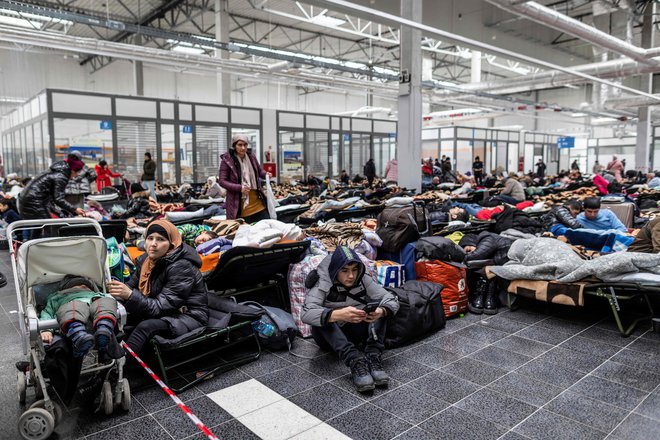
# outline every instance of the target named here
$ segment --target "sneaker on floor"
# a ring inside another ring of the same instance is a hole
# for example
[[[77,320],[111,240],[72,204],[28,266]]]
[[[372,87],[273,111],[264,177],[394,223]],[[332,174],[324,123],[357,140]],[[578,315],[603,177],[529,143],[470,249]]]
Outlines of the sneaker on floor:
[[[384,370],[382,365],[381,354],[371,353],[366,356],[366,358],[368,363],[370,374],[376,386],[388,386],[390,378]]]
[[[369,366],[367,360],[363,358],[358,358],[352,362],[350,366],[351,374],[351,378],[353,383],[358,391],[361,392],[372,391],[374,388],[374,381],[369,371]]]

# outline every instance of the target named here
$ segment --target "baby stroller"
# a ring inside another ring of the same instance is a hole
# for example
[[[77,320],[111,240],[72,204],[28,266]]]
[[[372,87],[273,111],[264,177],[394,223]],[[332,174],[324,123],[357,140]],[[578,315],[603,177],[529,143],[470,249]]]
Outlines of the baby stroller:
[[[105,292],[105,286],[110,277],[107,262],[107,248],[100,225],[94,220],[87,218],[70,218],[64,219],[16,221],[9,226],[7,237],[10,249],[13,273],[15,279],[19,320],[19,329],[23,344],[23,354],[27,356],[26,363],[21,361],[17,379],[18,396],[21,404],[26,402],[28,388],[34,388],[35,402],[19,417],[18,426],[21,437],[28,440],[39,440],[48,438],[62,418],[63,412],[59,404],[50,397],[54,387],[44,375],[44,364],[46,360],[46,349],[41,339],[40,331],[59,328],[56,319],[39,321],[37,304],[44,304],[49,293],[56,291],[62,279],[68,274],[84,277],[96,284],[101,292]],[[131,396],[128,380],[123,377],[124,356],[106,363],[99,362],[97,350],[91,350],[82,361],[80,377],[103,378],[99,407],[109,416],[116,406],[128,411],[131,406]],[[92,236],[42,238],[28,241],[17,246],[16,237],[21,237],[24,230],[52,229],[65,226],[92,226],[98,235]],[[117,324],[120,331],[126,321],[126,310],[119,306]]]

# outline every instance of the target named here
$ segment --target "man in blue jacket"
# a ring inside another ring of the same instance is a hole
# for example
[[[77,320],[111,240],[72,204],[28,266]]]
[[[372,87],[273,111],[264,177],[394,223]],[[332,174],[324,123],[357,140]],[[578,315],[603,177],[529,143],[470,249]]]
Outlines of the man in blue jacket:
[[[601,203],[599,198],[593,197],[585,199],[583,206],[585,211],[577,216],[577,220],[585,229],[602,230],[615,230],[626,233],[628,232],[626,227],[611,210],[601,210]]]

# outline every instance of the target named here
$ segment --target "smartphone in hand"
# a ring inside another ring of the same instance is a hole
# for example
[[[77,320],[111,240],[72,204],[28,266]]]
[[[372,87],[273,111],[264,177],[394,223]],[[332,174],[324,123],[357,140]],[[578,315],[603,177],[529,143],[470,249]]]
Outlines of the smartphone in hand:
[[[373,313],[379,306],[380,305],[380,301],[370,301],[364,308],[363,310],[368,314]]]

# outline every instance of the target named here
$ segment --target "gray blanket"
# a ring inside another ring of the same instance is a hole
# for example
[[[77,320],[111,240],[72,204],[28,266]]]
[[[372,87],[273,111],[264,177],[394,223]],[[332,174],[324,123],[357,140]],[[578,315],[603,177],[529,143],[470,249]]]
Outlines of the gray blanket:
[[[509,261],[503,266],[491,267],[492,272],[501,277],[508,280],[526,279],[533,280],[555,280],[561,282],[575,282],[593,276],[603,281],[618,281],[623,274],[638,273],[647,273],[660,274],[660,254],[621,252],[605,255],[592,260],[582,260],[566,243],[550,238],[518,239],[512,245],[508,253]]]

